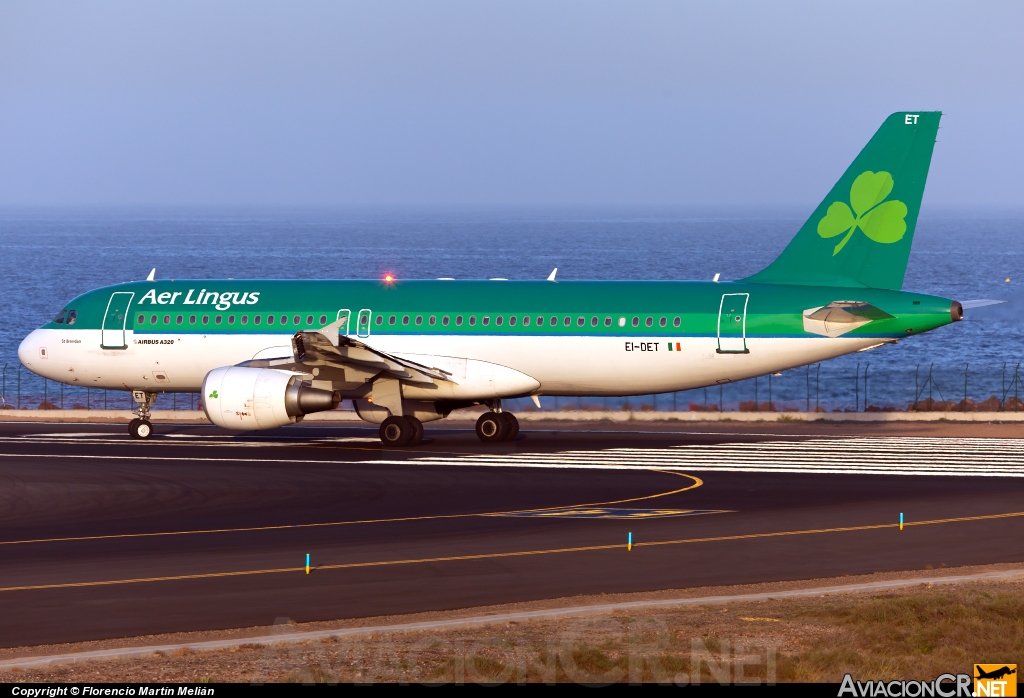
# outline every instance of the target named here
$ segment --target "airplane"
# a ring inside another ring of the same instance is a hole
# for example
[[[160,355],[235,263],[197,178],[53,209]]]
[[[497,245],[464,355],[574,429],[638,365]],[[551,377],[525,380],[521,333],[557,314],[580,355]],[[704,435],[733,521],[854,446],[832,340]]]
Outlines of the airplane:
[[[1012,669],[1008,666],[1004,666],[990,672],[986,672],[976,665],[977,676],[973,678],[980,679],[992,679],[996,680],[1001,679],[1006,676],[1011,675],[1016,673],[1016,668]]]
[[[35,374],[71,385],[130,390],[138,407],[128,433],[139,440],[152,436],[151,408],[159,393],[201,391],[203,408],[211,423],[230,430],[260,430],[295,424],[309,414],[337,408],[341,400],[352,400],[359,418],[379,426],[380,439],[386,447],[415,446],[423,439],[423,422],[445,418],[454,410],[483,404],[487,409],[476,422],[477,437],[488,443],[516,439],[519,420],[501,407],[504,399],[542,396],[623,396],[687,390],[742,380],[885,345],[963,319],[963,305],[952,299],[901,291],[941,112],[897,112],[889,116],[778,257],[759,273],[734,281],[558,281],[554,272],[545,280],[280,280],[157,280],[153,278],[100,288],[77,297],[19,344],[19,360]]]

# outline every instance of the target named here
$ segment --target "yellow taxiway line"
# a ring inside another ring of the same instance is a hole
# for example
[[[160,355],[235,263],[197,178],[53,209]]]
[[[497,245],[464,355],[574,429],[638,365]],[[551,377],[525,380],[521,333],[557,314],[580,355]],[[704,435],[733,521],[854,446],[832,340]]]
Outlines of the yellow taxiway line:
[[[448,556],[394,560],[374,561],[319,565],[314,571],[338,570],[433,563],[494,559],[622,549],[626,546],[622,543],[536,550]],[[2,587],[0,592],[108,586],[152,582],[222,578],[282,573],[302,573],[305,567],[280,568],[207,573],[154,577]],[[730,541],[816,534],[849,532],[899,528],[899,523],[881,524],[719,536],[672,540],[640,542],[633,543],[634,548]],[[1024,511],[1008,513],[928,520],[904,523],[906,527],[969,522],[1024,517]]]
[[[703,486],[703,481],[695,476],[677,472],[651,468],[650,471],[687,478],[692,483],[684,487],[648,495],[611,501],[529,509],[442,515],[430,515],[377,519],[263,526],[142,533],[133,533],[87,536],[78,536],[0,541],[0,546],[121,539],[195,535],[202,534],[248,532],[331,527],[356,525],[483,517],[496,517],[545,512],[549,511],[567,514],[573,510],[637,502],[674,495]]]

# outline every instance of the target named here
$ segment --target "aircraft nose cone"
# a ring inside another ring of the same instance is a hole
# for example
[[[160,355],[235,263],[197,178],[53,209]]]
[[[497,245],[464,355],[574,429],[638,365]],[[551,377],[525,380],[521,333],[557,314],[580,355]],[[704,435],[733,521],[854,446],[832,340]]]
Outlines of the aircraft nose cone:
[[[37,329],[28,335],[20,344],[17,352],[20,362],[27,367],[31,367],[38,357],[39,341],[39,334]]]

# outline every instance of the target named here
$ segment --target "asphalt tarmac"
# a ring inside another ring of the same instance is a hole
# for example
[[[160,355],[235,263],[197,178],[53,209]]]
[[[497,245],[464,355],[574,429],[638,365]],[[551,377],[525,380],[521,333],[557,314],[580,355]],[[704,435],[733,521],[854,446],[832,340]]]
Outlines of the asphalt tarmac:
[[[131,441],[122,425],[3,423],[0,427],[0,647],[273,624],[284,617],[300,622],[459,608],[567,596],[787,580],[1024,560],[1024,447],[1008,433],[973,439],[967,427],[953,435],[907,431],[879,435],[879,429],[806,425],[526,425],[515,444],[480,445],[469,425],[428,425],[426,443],[413,450],[383,450],[370,427],[297,426],[254,435],[232,435],[207,426],[160,426],[149,442]]]

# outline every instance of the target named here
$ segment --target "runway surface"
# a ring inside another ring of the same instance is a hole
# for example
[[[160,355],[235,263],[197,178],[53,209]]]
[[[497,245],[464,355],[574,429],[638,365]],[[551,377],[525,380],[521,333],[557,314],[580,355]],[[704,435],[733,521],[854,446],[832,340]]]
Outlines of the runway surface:
[[[295,427],[242,437],[202,426],[161,426],[150,442],[130,441],[121,425],[6,423],[0,431],[0,646],[14,646],[271,624],[280,618],[307,621],[449,609],[564,596],[759,582],[1024,560],[1024,442],[1011,438],[934,437],[930,431],[871,437],[871,430],[785,425],[688,425],[527,428],[514,444],[483,446],[468,428],[428,427],[428,442],[414,450],[383,450],[370,427]]]

